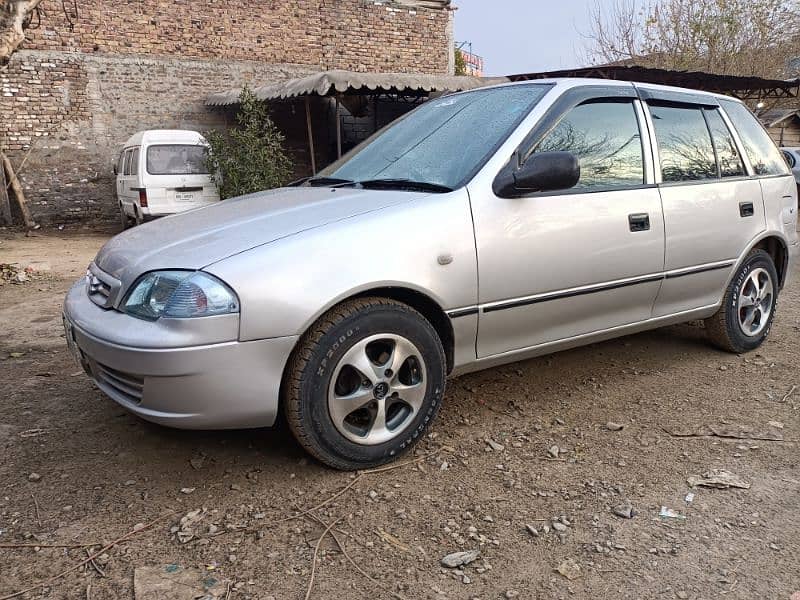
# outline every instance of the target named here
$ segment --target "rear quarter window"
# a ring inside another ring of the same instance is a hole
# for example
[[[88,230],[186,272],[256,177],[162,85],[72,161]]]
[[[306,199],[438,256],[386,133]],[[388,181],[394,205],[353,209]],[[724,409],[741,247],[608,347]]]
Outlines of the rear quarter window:
[[[743,144],[745,152],[750,160],[755,175],[760,176],[784,175],[789,174],[788,164],[767,132],[752,113],[742,103],[726,100],[721,100],[721,104],[738,132]]]

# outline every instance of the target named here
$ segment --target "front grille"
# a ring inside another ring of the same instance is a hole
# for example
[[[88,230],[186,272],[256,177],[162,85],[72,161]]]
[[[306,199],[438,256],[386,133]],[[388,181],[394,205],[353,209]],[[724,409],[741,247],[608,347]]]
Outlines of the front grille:
[[[108,393],[112,393],[103,386],[106,386],[124,399],[136,404],[142,402],[144,383],[144,378],[140,376],[123,372],[98,363],[94,363],[95,368],[94,373],[98,385]]]
[[[87,271],[86,278],[86,288],[89,298],[96,304],[104,308],[109,308],[113,306],[118,292],[122,283],[101,270],[96,264],[92,263]]]

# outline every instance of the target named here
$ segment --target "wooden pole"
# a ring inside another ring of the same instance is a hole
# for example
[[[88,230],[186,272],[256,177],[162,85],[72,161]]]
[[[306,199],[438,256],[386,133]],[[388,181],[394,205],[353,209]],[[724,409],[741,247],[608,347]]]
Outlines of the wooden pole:
[[[12,218],[8,189],[9,184],[6,179],[4,166],[0,165],[0,222],[4,225],[12,225]]]
[[[335,109],[336,121],[336,132],[337,146],[338,158],[342,158],[342,133],[341,128],[340,105],[340,100],[337,94],[336,99]]]
[[[316,161],[314,143],[312,123],[311,115],[310,100],[308,96],[305,96],[305,102],[306,116],[308,133],[308,137],[311,161],[312,174],[316,176]]]
[[[14,193],[21,214],[22,214],[24,222],[27,227],[32,228],[36,225],[31,216],[27,206],[25,196],[21,185],[17,177],[14,172],[10,161],[4,153],[0,153],[0,157],[2,161],[6,176]]]

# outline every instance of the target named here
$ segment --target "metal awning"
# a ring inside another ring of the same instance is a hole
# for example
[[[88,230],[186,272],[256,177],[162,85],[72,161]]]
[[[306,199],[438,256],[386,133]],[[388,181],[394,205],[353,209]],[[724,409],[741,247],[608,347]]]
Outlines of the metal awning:
[[[509,75],[510,81],[522,81],[540,79],[571,77],[584,78],[597,78],[669,85],[726,94],[745,100],[752,100],[794,98],[800,94],[800,79],[789,80],[769,79],[757,77],[725,75],[691,71],[680,71],[620,64],[610,64],[555,71]]]
[[[306,96],[334,96],[338,94],[363,94],[392,93],[425,95],[435,92],[453,92],[467,90],[510,81],[506,77],[480,78],[465,76],[451,76],[420,74],[388,73],[366,73],[338,70],[333,70],[315,73],[304,77],[252,88],[253,93],[259,100],[275,100]],[[211,94],[205,99],[208,106],[224,106],[238,103],[241,89],[237,88]]]

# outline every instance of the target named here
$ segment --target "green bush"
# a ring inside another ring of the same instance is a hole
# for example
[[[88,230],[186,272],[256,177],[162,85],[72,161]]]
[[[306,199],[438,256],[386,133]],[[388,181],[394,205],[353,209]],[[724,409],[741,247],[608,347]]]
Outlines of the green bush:
[[[292,169],[292,164],[283,146],[285,138],[272,121],[265,103],[257,99],[251,90],[244,86],[240,96],[240,103],[236,118],[238,126],[226,132],[211,131],[204,134],[208,142],[207,165],[214,181],[218,187],[222,199],[234,197],[282,186],[288,182]]]

